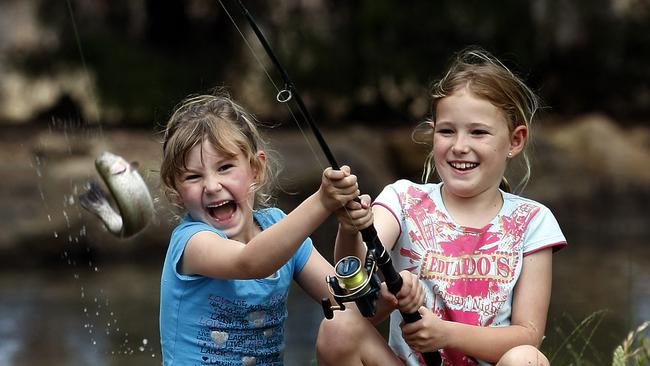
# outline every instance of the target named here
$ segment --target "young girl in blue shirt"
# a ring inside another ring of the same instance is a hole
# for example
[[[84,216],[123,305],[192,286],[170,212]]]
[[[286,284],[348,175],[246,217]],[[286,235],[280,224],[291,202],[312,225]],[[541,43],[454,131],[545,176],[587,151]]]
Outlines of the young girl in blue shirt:
[[[358,196],[357,179],[345,165],[339,170],[325,169],[319,189],[288,214],[277,208],[268,205],[277,170],[252,116],[226,95],[202,95],[189,98],[180,105],[168,121],[164,132],[163,155],[160,174],[164,192],[169,200],[184,211],[184,216],[172,233],[161,276],[160,329],[164,365],[281,365],[284,348],[284,322],[287,316],[287,298],[290,285],[295,280],[316,302],[328,294],[324,277],[333,273],[331,265],[315,250],[308,236],[335,210]]]

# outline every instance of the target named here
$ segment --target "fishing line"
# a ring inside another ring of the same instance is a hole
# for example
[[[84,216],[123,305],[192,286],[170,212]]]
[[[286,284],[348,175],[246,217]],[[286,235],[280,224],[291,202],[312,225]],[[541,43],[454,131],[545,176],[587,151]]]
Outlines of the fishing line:
[[[285,89],[280,89],[271,76],[268,70],[265,66],[240,28],[236,23],[234,19],[221,0],[217,0],[241,37],[249,50],[262,70],[277,92],[276,100],[284,105],[293,119],[307,143],[313,155],[316,159],[318,164],[321,168],[325,166],[324,162],[319,157],[310,141],[309,135],[304,130],[288,102],[291,98],[290,93],[287,99],[280,97],[285,92],[289,92]],[[301,110],[303,118],[307,118]]]
[[[135,354],[136,350],[140,352],[151,351],[151,357],[155,358],[159,351],[154,349],[149,343],[147,338],[142,339],[140,345],[134,343],[131,335],[119,325],[118,316],[112,306],[108,296],[102,287],[95,289],[90,279],[84,279],[79,273],[75,273],[74,277],[76,281],[81,281],[80,293],[83,305],[84,303],[82,321],[90,339],[91,344],[95,346],[101,341],[106,341],[112,349],[112,354],[130,356]],[[94,110],[89,112],[92,121],[97,123],[98,138],[104,140],[100,103],[96,92],[93,92],[93,85],[82,44],[71,0],[65,0],[82,66],[82,77],[90,97],[88,98],[91,104],[89,108]],[[74,268],[81,270],[83,266],[65,249],[62,258],[67,259],[67,263]],[[80,237],[87,237],[85,224],[77,237],[67,236],[70,244],[74,242],[78,244]],[[100,272],[99,268],[91,258],[88,262],[88,269],[93,272]],[[110,339],[116,336],[122,337],[124,341],[120,344],[113,343]],[[91,247],[87,242],[86,247],[86,253],[90,253]]]
[[[318,165],[322,168],[326,166],[322,159],[315,149],[308,134],[304,130],[299,120],[288,102],[291,98],[291,92],[286,89],[280,89],[270,74],[267,68],[259,57],[249,41],[228,10],[222,0],[217,0],[227,16],[243,40],[245,44],[264,73],[273,86],[277,93],[276,100],[282,104],[284,104],[306,142],[312,154],[317,161]],[[346,206],[342,207],[350,219],[352,219],[349,211]],[[310,118],[299,108],[304,120],[308,120]],[[361,231],[356,225],[355,228],[359,231]],[[285,98],[282,97],[284,94]]]
[[[66,0],[67,7],[69,13],[74,34],[82,65],[83,73],[86,83],[87,88],[90,90],[92,85],[90,78],[90,74],[88,70],[86,62],[84,53],[82,47],[76,22],[73,9],[72,7],[71,0]],[[95,108],[94,109],[96,122],[98,123],[99,134],[103,139],[103,134],[100,114],[100,110],[99,103],[96,99],[95,93],[92,93],[92,100]]]

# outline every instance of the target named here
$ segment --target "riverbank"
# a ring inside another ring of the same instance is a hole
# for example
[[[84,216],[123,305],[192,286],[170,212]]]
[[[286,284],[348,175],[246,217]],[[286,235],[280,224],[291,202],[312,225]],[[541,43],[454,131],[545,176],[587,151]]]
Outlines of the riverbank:
[[[44,125],[1,126],[0,175],[4,179],[1,197],[4,206],[0,214],[0,258],[5,266],[55,265],[72,257],[87,260],[101,257],[107,260],[158,259],[163,256],[174,220],[172,209],[159,194],[158,170],[160,154],[160,137],[152,130],[90,127],[61,123],[49,123]],[[566,123],[546,121],[535,128],[533,176],[524,194],[545,203],[555,212],[568,237],[589,235],[597,243],[649,236],[647,207],[650,202],[650,138],[650,129],[637,127],[632,131],[622,129],[603,116],[586,116]],[[139,164],[139,170],[155,198],[156,216],[146,229],[133,238],[123,240],[111,236],[96,218],[81,208],[77,199],[89,180],[100,180],[94,168],[94,158],[106,149]],[[362,190],[374,196],[386,184],[400,177],[418,180],[426,148],[411,142],[410,127],[383,129],[352,125],[344,130],[322,131],[340,165],[350,164],[360,179]],[[322,169],[328,165],[316,142],[295,129],[270,130],[268,136],[275,150],[285,160],[281,183],[284,191],[279,197],[279,205],[287,211],[317,187]],[[323,230],[326,241],[330,240],[336,223],[328,222]]]

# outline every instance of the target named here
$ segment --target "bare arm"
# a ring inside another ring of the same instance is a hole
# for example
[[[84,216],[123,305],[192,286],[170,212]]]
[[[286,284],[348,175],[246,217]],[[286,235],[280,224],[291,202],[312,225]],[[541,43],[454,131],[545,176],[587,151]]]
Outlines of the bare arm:
[[[301,244],[333,211],[359,195],[355,176],[349,174],[349,168],[343,166],[342,170],[335,171],[328,168],[323,174],[321,186],[318,191],[309,197],[284,218],[255,236],[246,244],[237,241],[226,239],[212,232],[202,231],[192,236],[186,246],[182,260],[182,273],[200,274],[211,277],[244,279],[249,278],[262,278],[270,275],[285,263],[294,253]]]
[[[311,298],[320,303],[321,299],[325,297],[329,297],[329,291],[326,280],[326,276],[330,275],[334,275],[334,270],[331,264],[314,248],[307,262],[300,273],[297,275],[296,281],[300,286]]]
[[[402,328],[405,339],[410,346],[419,351],[431,351],[441,348],[452,348],[471,356],[491,362],[497,362],[506,351],[515,346],[527,344],[539,347],[543,338],[551,291],[552,249],[548,248],[524,257],[524,262],[521,274],[514,291],[513,297],[511,325],[504,327],[482,327],[441,320],[427,309],[419,308],[424,320],[410,324],[404,324]]]

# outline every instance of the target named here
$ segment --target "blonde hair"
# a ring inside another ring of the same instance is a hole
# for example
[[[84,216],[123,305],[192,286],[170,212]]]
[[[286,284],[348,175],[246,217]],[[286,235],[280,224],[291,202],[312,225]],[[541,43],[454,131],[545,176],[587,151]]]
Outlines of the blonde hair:
[[[272,200],[279,169],[275,160],[269,158],[270,151],[257,126],[258,121],[230,98],[227,94],[218,91],[214,94],[190,96],[179,104],[168,121],[164,129],[163,154],[160,172],[163,195],[172,203],[180,203],[180,197],[175,185],[176,177],[187,169],[186,160],[191,149],[200,144],[205,140],[209,141],[218,152],[226,156],[235,156],[240,152],[244,154],[253,169],[258,172],[256,181],[251,188],[255,195],[255,206],[268,206]],[[265,151],[267,158],[265,162],[260,161],[255,153],[260,150]]]
[[[455,56],[446,74],[434,84],[431,90],[432,103],[431,108],[431,120],[423,123],[427,125],[436,121],[436,109],[440,100],[452,94],[460,88],[467,88],[475,95],[486,100],[504,112],[510,133],[520,125],[526,126],[530,130],[533,119],[539,107],[539,98],[523,81],[494,56],[480,48],[473,47],[462,50]],[[529,179],[531,173],[530,160],[528,152],[528,141],[525,141],[524,149],[520,155],[523,161],[522,165],[524,169],[523,176],[516,187],[517,192],[523,190]],[[422,180],[426,183],[436,170],[433,161],[433,151],[432,149],[425,160]],[[509,190],[509,185],[504,177],[501,185],[502,189]],[[426,140],[432,143],[431,131],[429,127],[427,133],[430,137]],[[422,131],[418,128],[413,136]]]

